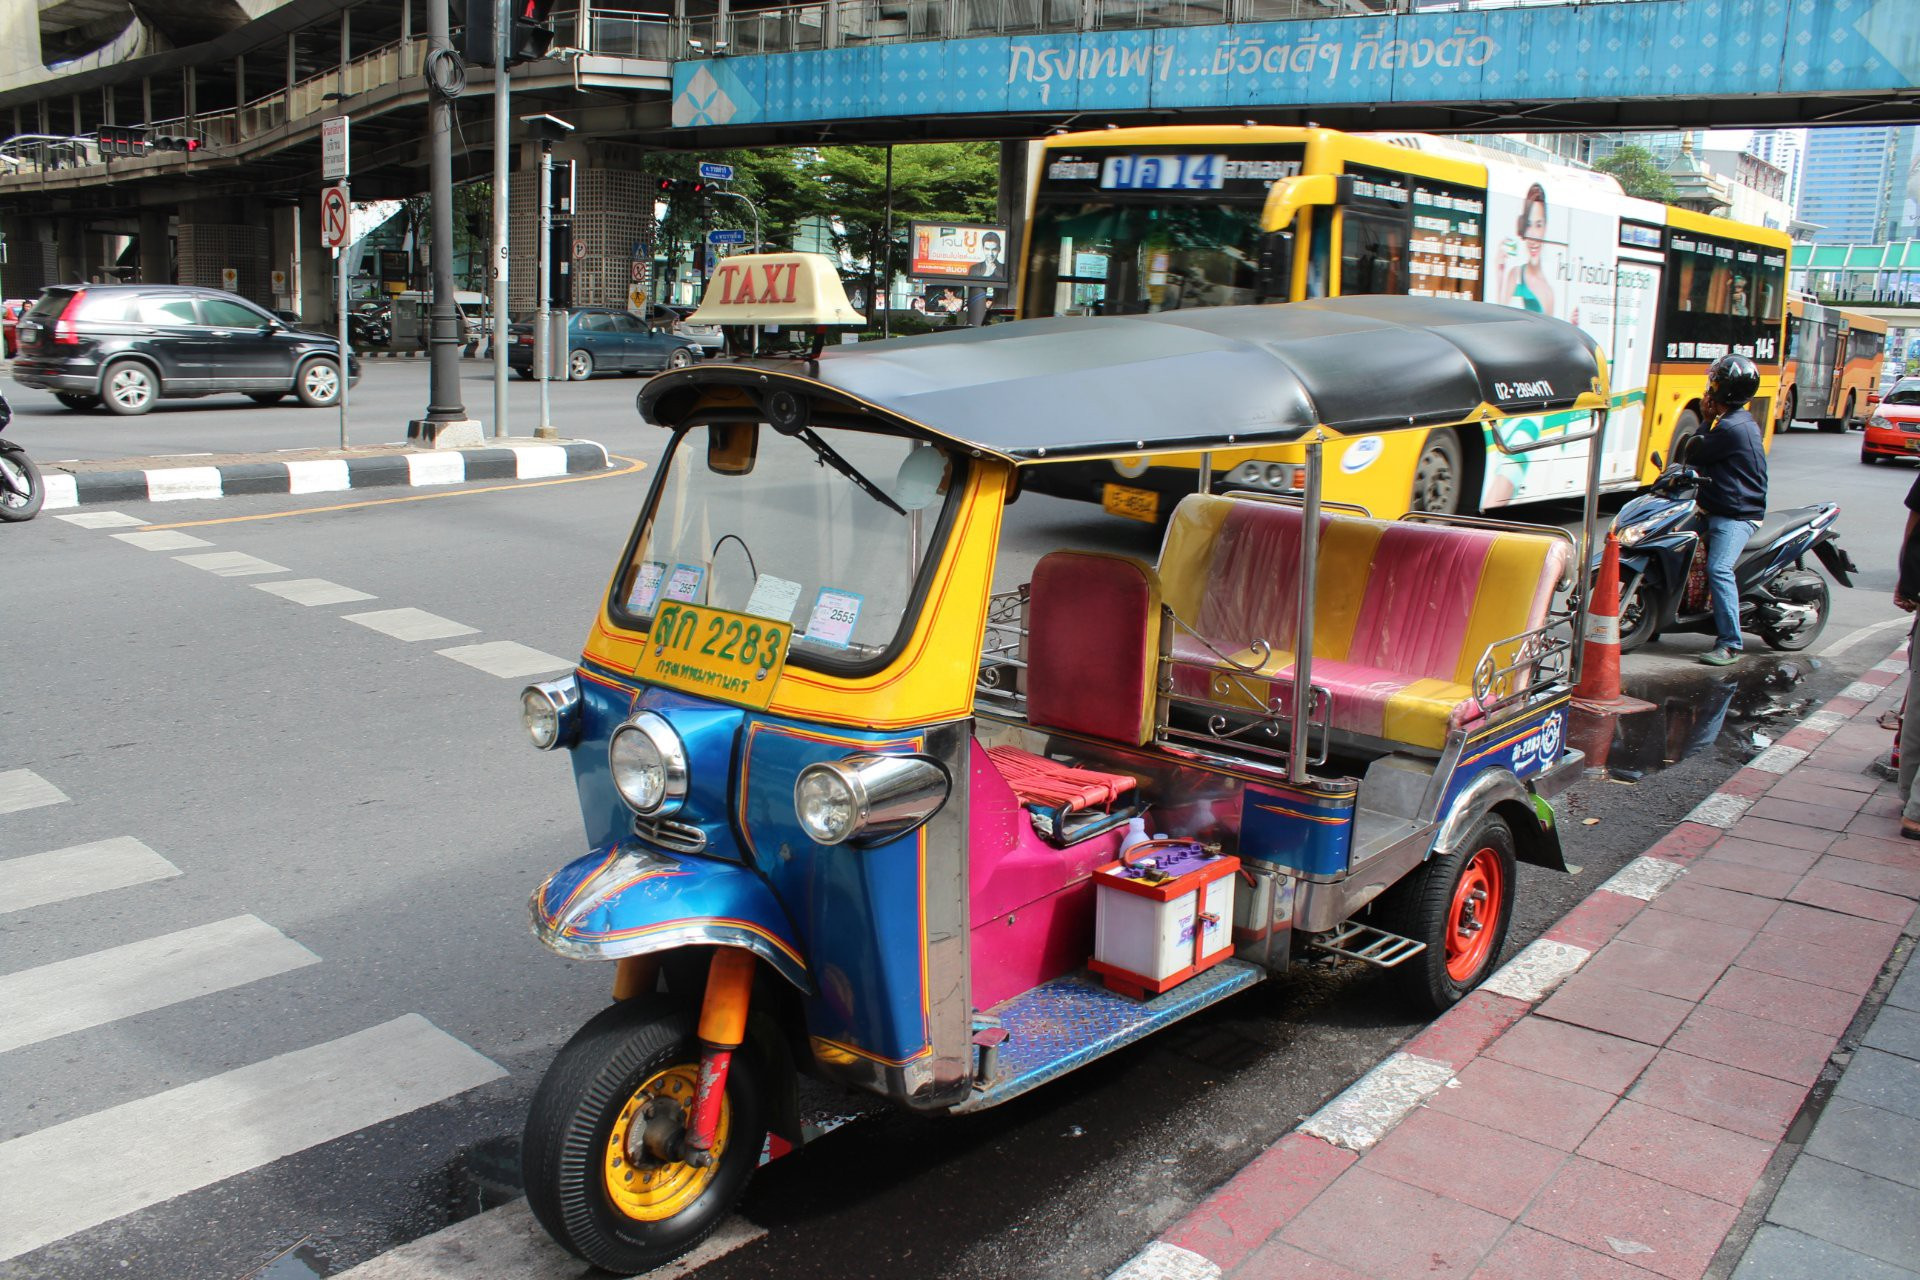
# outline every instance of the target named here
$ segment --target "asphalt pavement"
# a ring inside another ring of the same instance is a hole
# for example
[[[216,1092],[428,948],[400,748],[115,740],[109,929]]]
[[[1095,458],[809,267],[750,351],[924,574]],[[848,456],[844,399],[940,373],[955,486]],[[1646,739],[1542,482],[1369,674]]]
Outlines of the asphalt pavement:
[[[570,666],[650,478],[646,469],[341,502],[338,495],[246,497],[54,513],[6,531],[7,664],[0,671],[0,857],[39,858],[113,840],[112,875],[74,889],[57,859],[34,864],[43,899],[1,914],[0,985],[33,1014],[0,1050],[0,1180],[49,1189],[33,1215],[7,1211],[0,1278],[326,1276],[514,1198],[514,1146],[528,1095],[557,1048],[606,998],[605,972],[545,954],[525,934],[526,893],[578,849],[580,820],[566,763],[525,747],[514,697],[526,674]],[[747,1193],[731,1252],[699,1270],[700,1277],[1105,1275],[1420,1028],[1373,973],[1339,970],[1276,981],[994,1112],[954,1121],[881,1114],[763,1170]],[[1808,655],[1757,655],[1726,674],[1693,663],[1706,638],[1678,638],[1628,660],[1629,680],[1662,704],[1661,716],[1570,795],[1572,877],[1525,870],[1509,949],[1524,947],[1792,723],[1884,656],[1895,640],[1889,594],[1908,471],[1859,465],[1856,438],[1794,433],[1773,451],[1776,506],[1839,496],[1843,539],[1865,571]],[[198,400],[132,420],[74,414],[12,387],[18,438],[40,457],[310,448],[338,423],[323,412]],[[1151,534],[1074,505],[1030,494],[1009,510],[1000,577],[1017,582],[1040,553],[1064,542],[1152,555]],[[665,439],[632,413],[633,380],[612,378],[551,389],[560,430],[650,466]],[[373,364],[362,383],[368,438],[397,438],[425,402],[423,362]],[[462,384],[471,409],[490,398],[486,366],[467,362]],[[115,513],[147,525],[65,520]]]

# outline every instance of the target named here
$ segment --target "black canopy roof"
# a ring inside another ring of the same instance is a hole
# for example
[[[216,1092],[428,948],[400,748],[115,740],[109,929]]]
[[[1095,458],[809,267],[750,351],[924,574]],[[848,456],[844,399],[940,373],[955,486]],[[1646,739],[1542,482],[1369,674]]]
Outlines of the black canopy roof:
[[[1606,406],[1605,363],[1592,339],[1570,324],[1533,313],[1487,304],[1387,296],[1364,296],[1274,305],[1197,309],[1144,315],[1040,319],[825,350],[815,365],[802,361],[718,361],[655,377],[640,394],[640,409],[649,421],[676,427],[701,407],[714,384],[744,385],[758,394],[783,386],[810,399],[816,414],[858,407],[950,441],[1021,463],[1286,442],[1322,425],[1344,433],[1433,426],[1478,417]]]

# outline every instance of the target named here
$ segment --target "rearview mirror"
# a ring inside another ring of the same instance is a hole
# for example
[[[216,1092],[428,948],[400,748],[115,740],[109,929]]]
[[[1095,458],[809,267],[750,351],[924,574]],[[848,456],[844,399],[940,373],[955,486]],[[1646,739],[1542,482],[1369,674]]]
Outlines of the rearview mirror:
[[[1650,460],[1657,469],[1664,469],[1665,462],[1661,453],[1656,450],[1650,456]]]
[[[747,422],[714,423],[709,427],[708,468],[716,475],[743,476],[751,473],[757,456],[758,424]]]

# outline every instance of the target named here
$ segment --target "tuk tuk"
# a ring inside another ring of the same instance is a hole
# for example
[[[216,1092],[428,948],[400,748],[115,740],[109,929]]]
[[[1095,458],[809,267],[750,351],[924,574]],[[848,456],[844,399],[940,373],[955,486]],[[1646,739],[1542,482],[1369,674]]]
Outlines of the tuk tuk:
[[[586,848],[532,894],[532,932],[562,957],[612,961],[613,1002],[563,1048],[532,1100],[522,1155],[531,1209],[559,1243],[610,1272],[639,1273],[689,1250],[720,1223],[758,1165],[808,1139],[801,1082],[822,1082],[926,1114],[991,1108],[1313,957],[1394,968],[1415,1000],[1437,1012],[1461,998],[1497,966],[1514,904],[1516,860],[1565,870],[1550,800],[1582,771],[1564,733],[1585,604],[1573,583],[1587,551],[1560,529],[1422,513],[1388,521],[1318,500],[1319,440],[1338,434],[1496,422],[1509,415],[1606,410],[1606,362],[1587,335],[1551,317],[1477,303],[1369,296],[1131,316],[1042,319],[857,346],[827,347],[816,330],[795,354],[718,359],[651,379],[638,408],[672,436],[572,673],[522,693],[533,745],[572,756]],[[1307,444],[1309,483],[1298,497],[1199,490],[1177,504],[1156,562],[1064,549],[1043,555],[1022,583],[994,585],[1001,513],[1032,469],[1053,463],[1297,441]],[[784,254],[733,257],[694,320],[727,325],[737,351],[770,313],[784,324],[846,323],[845,297],[824,258]]]

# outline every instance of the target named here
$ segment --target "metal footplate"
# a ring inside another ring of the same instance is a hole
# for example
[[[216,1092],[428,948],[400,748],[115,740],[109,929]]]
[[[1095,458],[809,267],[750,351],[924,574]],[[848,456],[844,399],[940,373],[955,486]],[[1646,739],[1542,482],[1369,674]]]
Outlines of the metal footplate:
[[[1379,968],[1392,968],[1425,950],[1428,944],[1349,920],[1338,926],[1328,934],[1310,937],[1308,941],[1312,948],[1338,956],[1354,959]]]

